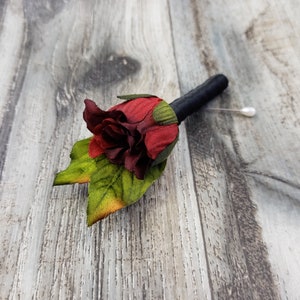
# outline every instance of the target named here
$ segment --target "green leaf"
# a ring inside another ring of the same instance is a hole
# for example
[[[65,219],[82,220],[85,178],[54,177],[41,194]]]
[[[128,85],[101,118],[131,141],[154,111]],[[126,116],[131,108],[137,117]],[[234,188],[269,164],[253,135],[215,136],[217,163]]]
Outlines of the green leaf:
[[[57,174],[54,181],[54,185],[60,185],[76,183],[82,183],[90,181],[91,176],[97,169],[96,165],[96,161],[88,155],[88,149],[91,138],[86,138],[88,139],[81,140],[75,143],[72,149],[70,156],[71,160],[70,164],[67,169]]]
[[[156,122],[160,125],[167,125],[171,124],[178,123],[178,120],[176,115],[174,111],[169,104],[165,101],[161,101],[155,108],[153,111],[153,117]]]
[[[140,180],[131,172],[130,172],[122,166],[110,163],[108,159],[103,155],[97,158],[97,171],[91,176],[91,180],[89,186],[89,196],[87,212],[87,221],[89,226],[119,209],[134,203],[143,196],[143,195],[156,179],[160,176],[164,169],[166,164],[166,160],[160,164],[153,167],[146,173],[144,180]]]
[[[138,98],[143,98],[156,97],[156,96],[148,94],[132,94],[128,95],[120,95],[116,97],[123,100],[130,100]]]

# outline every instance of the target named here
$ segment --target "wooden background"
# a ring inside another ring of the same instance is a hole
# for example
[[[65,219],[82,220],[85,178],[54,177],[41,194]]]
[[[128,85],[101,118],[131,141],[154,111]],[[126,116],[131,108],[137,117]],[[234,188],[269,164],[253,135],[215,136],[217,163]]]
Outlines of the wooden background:
[[[300,113],[299,109],[300,79],[300,2],[296,0],[227,1],[221,0],[132,0],[128,1],[82,0],[0,0],[0,179],[0,247],[0,299],[300,299],[300,143],[299,139]],[[116,94],[152,93],[170,101],[201,83],[209,76],[221,72],[231,80],[229,89],[208,106],[212,107],[235,108],[253,105],[259,113],[252,119],[233,114],[215,113],[203,110],[195,114],[180,126],[180,140],[169,160],[165,173],[138,203],[114,214],[90,228],[86,226],[87,185],[51,187],[55,173],[68,165],[70,149],[76,140],[89,136],[82,115],[84,97],[90,97],[105,109],[117,103]]]

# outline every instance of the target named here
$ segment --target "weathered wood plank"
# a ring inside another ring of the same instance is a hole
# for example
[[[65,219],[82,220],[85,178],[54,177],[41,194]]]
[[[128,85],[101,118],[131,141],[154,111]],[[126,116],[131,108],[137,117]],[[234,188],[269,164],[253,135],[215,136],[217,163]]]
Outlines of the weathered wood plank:
[[[299,77],[299,2],[288,0],[240,2],[208,1],[109,1],[27,1],[9,0],[0,2],[0,88],[2,96],[0,103],[0,204],[1,208],[0,227],[0,298],[7,299],[86,299],[278,299],[297,299],[299,295],[300,246],[299,241],[299,152]],[[85,215],[87,187],[83,185],[52,187],[53,174],[68,164],[68,155],[74,141],[89,135],[82,120],[83,98],[90,97],[105,109],[117,103],[116,95],[143,92],[155,94],[172,100],[220,70],[229,76],[231,88],[210,106],[235,107],[254,105],[258,110],[257,118],[247,119],[234,115],[201,112],[191,117],[181,128],[180,140],[169,162],[164,175],[137,204],[116,213],[91,228],[87,228]]]
[[[2,158],[3,164],[1,191],[2,222],[0,240],[3,249],[1,253],[0,298],[73,299],[122,299],[126,298],[171,299],[210,299],[210,290],[202,234],[186,138],[183,130],[180,142],[168,166],[166,173],[138,204],[117,213],[91,228],[86,227],[85,211],[87,191],[84,185],[51,188],[55,172],[68,164],[68,155],[74,141],[89,135],[82,120],[83,100],[87,96],[94,99],[105,109],[117,102],[115,95],[136,92],[146,92],[158,94],[167,99],[173,99],[179,95],[177,76],[172,44],[167,2],[161,1],[131,1],[126,3],[99,1],[46,2],[29,2],[6,1],[3,25],[21,33],[12,40],[7,39],[0,50],[7,51],[15,44],[21,49],[3,60],[12,76],[0,83],[10,88],[12,96],[6,98],[3,107],[8,107],[10,127],[1,119],[7,138]],[[19,69],[15,67],[19,61],[23,63]],[[15,22],[16,29],[9,27]]]
[[[250,120],[238,116],[201,113],[192,117],[187,124],[187,128],[203,225],[209,272],[214,296],[218,299],[277,299],[279,295],[283,299],[297,299],[299,295],[299,279],[300,245],[298,240],[299,232],[299,211],[300,188],[298,172],[299,168],[299,141],[294,139],[299,135],[299,112],[295,109],[299,103],[297,95],[299,91],[299,23],[296,19],[295,12],[299,6],[292,1],[272,3],[265,1],[247,3],[235,1],[227,3],[223,1],[203,2],[190,1],[170,3],[174,37],[175,53],[178,66],[181,87],[184,93],[195,85],[195,78],[204,78],[209,74],[223,70],[231,79],[230,91],[210,106],[235,108],[254,105],[258,110],[258,116]]]

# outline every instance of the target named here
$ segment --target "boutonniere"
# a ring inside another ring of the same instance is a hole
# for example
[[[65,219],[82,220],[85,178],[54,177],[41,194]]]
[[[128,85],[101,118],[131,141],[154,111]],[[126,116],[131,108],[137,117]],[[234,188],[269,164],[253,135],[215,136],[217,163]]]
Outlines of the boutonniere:
[[[98,107],[94,101],[86,99],[83,117],[92,136],[75,143],[70,154],[71,161],[67,169],[58,173],[55,178],[54,185],[58,185],[78,183],[89,183],[88,192],[87,221],[89,226],[114,212],[138,201],[157,178],[162,174],[169,156],[178,139],[179,130],[178,126],[186,117],[199,109],[209,101],[221,93],[228,86],[228,79],[223,75],[216,75],[200,86],[169,104],[160,98],[152,95],[144,94],[127,95],[117,97],[125,101],[105,111]]]

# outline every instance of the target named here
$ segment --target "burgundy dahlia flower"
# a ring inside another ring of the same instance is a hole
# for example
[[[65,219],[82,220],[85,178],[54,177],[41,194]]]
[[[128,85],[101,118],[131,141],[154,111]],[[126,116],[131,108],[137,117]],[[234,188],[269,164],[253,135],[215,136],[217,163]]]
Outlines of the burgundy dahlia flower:
[[[85,108],[83,116],[88,128],[94,135],[89,145],[89,157],[96,158],[104,153],[111,163],[122,165],[128,170],[134,173],[138,179],[144,179],[145,174],[149,168],[153,165],[160,154],[177,139],[178,133],[178,126],[176,118],[171,121],[160,120],[161,111],[166,107],[164,100],[154,96],[142,98],[135,98],[122,103],[115,106],[106,111],[101,110],[92,100],[85,99]]]

